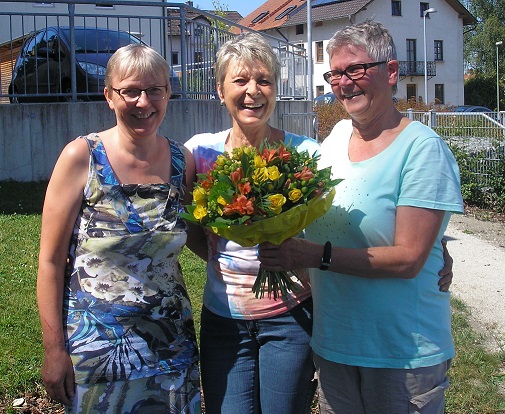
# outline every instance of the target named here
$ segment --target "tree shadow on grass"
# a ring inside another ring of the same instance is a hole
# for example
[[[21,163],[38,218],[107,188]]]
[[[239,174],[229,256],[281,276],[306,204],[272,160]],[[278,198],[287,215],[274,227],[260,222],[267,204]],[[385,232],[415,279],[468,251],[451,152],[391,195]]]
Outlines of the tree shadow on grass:
[[[0,181],[0,214],[10,215],[13,214],[27,215],[36,214],[41,214],[48,181],[29,182],[7,181]]]

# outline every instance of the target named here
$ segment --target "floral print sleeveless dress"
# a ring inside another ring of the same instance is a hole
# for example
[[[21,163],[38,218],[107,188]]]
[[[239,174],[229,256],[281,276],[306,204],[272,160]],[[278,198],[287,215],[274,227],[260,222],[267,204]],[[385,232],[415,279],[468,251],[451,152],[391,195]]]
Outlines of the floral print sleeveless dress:
[[[198,353],[191,307],[178,259],[186,240],[186,226],[179,217],[180,203],[185,191],[185,159],[182,145],[169,140],[172,157],[170,184],[119,184],[108,161],[103,144],[96,133],[77,139],[86,139],[90,152],[90,166],[80,214],[75,224],[69,257],[69,267],[65,281],[64,320],[67,336],[67,347],[74,365],[76,392],[72,407],[66,410],[73,413],[187,413],[200,412]]]

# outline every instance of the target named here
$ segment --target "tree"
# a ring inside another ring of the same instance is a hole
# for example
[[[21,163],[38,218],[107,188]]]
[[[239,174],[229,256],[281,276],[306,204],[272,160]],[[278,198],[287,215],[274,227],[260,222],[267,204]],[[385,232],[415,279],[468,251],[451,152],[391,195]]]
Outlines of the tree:
[[[465,104],[489,105],[493,109],[496,105],[496,65],[497,61],[496,50],[496,41],[503,41],[500,51],[505,55],[505,0],[472,0],[467,2],[467,6],[478,22],[474,27],[464,33],[464,50],[465,66],[470,79],[465,83]],[[501,79],[505,79],[505,59],[499,59],[500,91],[505,84]]]

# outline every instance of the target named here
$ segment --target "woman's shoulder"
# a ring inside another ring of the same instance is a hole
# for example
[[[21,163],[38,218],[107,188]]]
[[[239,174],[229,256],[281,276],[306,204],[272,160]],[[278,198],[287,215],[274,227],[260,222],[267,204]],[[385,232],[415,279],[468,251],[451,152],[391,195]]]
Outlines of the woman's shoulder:
[[[302,150],[307,150],[311,152],[319,151],[320,147],[319,143],[314,139],[307,136],[301,135],[296,134],[291,132],[285,131],[284,143],[289,146],[295,147]]]
[[[192,137],[187,141],[185,142],[185,146],[190,149],[196,148],[197,146],[213,147],[217,145],[223,145],[230,130],[229,129],[215,133],[203,133],[197,134]]]

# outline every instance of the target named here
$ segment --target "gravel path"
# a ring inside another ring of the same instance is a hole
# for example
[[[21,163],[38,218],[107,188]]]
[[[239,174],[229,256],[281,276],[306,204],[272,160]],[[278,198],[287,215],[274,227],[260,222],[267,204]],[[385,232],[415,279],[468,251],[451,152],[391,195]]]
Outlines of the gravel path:
[[[475,330],[483,334],[486,339],[485,344],[489,350],[495,352],[505,349],[505,227],[503,223],[482,221],[468,216],[453,216],[446,232],[449,250],[454,260],[454,277],[451,289],[452,294],[457,298],[462,300],[471,310],[471,322]]]

